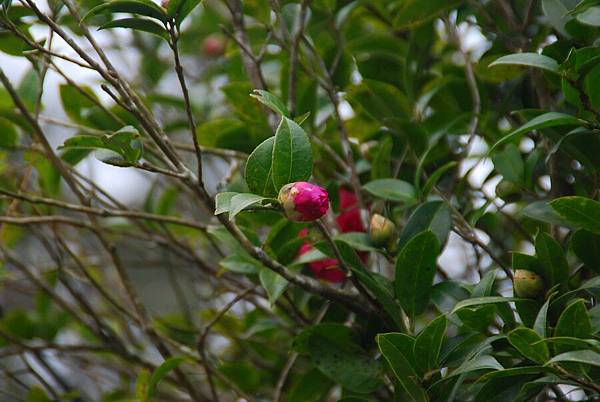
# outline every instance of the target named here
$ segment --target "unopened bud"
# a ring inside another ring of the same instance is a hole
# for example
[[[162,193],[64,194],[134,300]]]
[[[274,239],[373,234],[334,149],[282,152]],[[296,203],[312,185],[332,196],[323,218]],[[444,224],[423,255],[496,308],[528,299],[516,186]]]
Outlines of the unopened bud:
[[[395,237],[396,231],[396,226],[392,221],[385,217],[379,214],[373,214],[370,222],[369,233],[370,239],[373,244],[378,247],[386,245],[389,241]]]
[[[536,298],[543,293],[545,286],[543,278],[541,276],[534,272],[522,269],[516,269],[513,280],[513,286],[514,292],[517,297],[528,298]]]
[[[328,194],[326,190],[319,186],[308,182],[297,182],[287,184],[279,190],[278,200],[283,208],[285,214],[288,219],[294,221],[313,221],[323,216],[327,211],[329,207],[329,203]]]

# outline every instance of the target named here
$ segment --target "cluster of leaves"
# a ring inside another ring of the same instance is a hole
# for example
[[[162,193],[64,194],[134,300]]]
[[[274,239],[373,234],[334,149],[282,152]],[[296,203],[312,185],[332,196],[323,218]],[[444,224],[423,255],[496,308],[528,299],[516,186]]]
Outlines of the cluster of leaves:
[[[196,400],[241,397],[248,400],[305,401],[524,401],[537,399],[594,400],[600,395],[600,145],[600,4],[599,0],[421,1],[412,0],[214,1],[173,0],[160,6],[148,0],[81,1],[79,19],[71,2],[50,2],[50,18],[83,40],[90,35],[86,27],[127,29],[142,58],[138,77],[129,83],[93,64],[114,104],[103,102],[94,91],[62,74],[45,42],[35,42],[28,29],[46,22],[28,0],[19,5],[3,0],[0,21],[0,51],[29,60],[33,66],[16,87],[0,91],[0,146],[6,163],[0,164],[1,255],[7,268],[7,284],[23,275],[38,292],[38,303],[25,309],[10,308],[0,319],[0,347],[34,351],[32,340],[60,349],[60,335],[74,330],[86,342],[97,366],[115,368],[114,359],[123,359],[129,367],[103,398],[110,400],[172,398],[176,391]],[[149,314],[136,302],[135,289],[118,259],[136,237],[199,268],[198,284],[211,290],[191,312],[180,287],[172,286],[181,302],[177,312]],[[93,150],[100,161],[123,168],[151,170],[157,177],[142,211],[128,209],[97,187],[80,184],[80,204],[74,204],[62,187],[80,179],[70,173]],[[282,215],[275,197],[285,184],[309,180],[328,189],[332,210],[318,223],[293,223]],[[68,126],[78,130],[57,149],[39,149],[44,137],[41,95],[50,66],[67,81],[58,88]],[[49,278],[40,278],[17,253],[36,240],[56,263]],[[379,247],[370,240],[366,218],[376,213],[386,216],[398,228],[391,241]],[[513,292],[513,275],[519,269],[539,276],[543,289],[530,299]],[[349,278],[340,285],[315,280],[310,265],[331,260]],[[356,231],[341,231],[335,220],[345,213],[341,191],[351,191],[356,199]],[[205,186],[214,159],[222,159],[229,168],[213,194]],[[112,286],[110,274],[87,267],[92,255],[118,268],[119,286]],[[43,400],[53,387],[43,382],[29,391],[30,400]],[[198,39],[220,41],[222,54],[202,51]],[[100,300],[97,312],[73,284],[89,289]],[[72,385],[57,387],[65,400],[86,393]],[[162,79],[179,81],[177,95],[163,93]],[[128,342],[131,325],[146,335],[140,342]],[[471,52],[466,42],[478,36],[486,43]],[[105,291],[124,287],[127,303]],[[211,343],[210,332],[228,340],[226,347]],[[201,370],[207,381],[190,385],[189,378]],[[62,238],[66,236],[84,250],[78,256]],[[212,295],[232,294],[233,302],[222,303]],[[21,228],[51,223],[38,232]],[[199,220],[196,205],[211,212]],[[154,350],[159,350],[162,361],[149,361]],[[59,229],[53,224],[74,226],[78,229]],[[35,171],[36,184],[29,177],[28,169]],[[243,299],[245,308],[231,309]]]

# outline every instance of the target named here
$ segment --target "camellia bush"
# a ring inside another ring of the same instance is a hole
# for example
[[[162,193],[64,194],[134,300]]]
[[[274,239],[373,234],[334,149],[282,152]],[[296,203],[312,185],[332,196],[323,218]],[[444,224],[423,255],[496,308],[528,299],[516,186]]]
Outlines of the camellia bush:
[[[147,0],[0,0],[0,399],[4,401],[416,401],[593,401],[600,396],[600,0],[174,0],[158,2]]]

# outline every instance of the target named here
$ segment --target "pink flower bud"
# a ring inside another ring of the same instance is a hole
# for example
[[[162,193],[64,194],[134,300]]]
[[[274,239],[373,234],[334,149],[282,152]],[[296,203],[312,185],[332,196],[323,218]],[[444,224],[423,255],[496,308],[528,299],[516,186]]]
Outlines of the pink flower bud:
[[[280,189],[278,199],[283,208],[285,214],[287,218],[293,221],[313,221],[323,216],[327,211],[329,207],[329,203],[328,194],[326,190],[319,186],[308,182],[297,182],[287,184]]]

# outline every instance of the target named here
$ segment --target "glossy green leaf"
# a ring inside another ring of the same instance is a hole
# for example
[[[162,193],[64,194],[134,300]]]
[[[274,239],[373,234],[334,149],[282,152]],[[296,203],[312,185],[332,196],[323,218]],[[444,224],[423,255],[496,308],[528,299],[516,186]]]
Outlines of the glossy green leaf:
[[[214,215],[218,215],[225,212],[229,212],[231,208],[231,199],[236,195],[240,193],[234,192],[224,192],[218,193],[215,197],[215,210]]]
[[[387,334],[379,334],[377,337],[377,343],[382,354],[384,356],[402,387],[403,390],[406,395],[408,400],[416,402],[425,402],[429,400],[424,389],[420,386],[416,380],[416,374],[409,362],[399,349],[389,339]]]
[[[540,232],[535,239],[535,247],[537,256],[543,271],[543,277],[546,283],[546,286],[549,288],[557,284],[565,284],[569,276],[569,268],[565,254],[560,244],[545,232]]]
[[[251,154],[248,158],[245,169],[245,176],[248,187],[252,192],[265,196],[275,196],[277,193],[273,183],[272,170],[273,150],[275,141],[275,137],[270,137],[258,146]]]
[[[547,364],[556,363],[572,362],[579,363],[596,366],[600,367],[600,354],[590,350],[578,350],[575,351],[563,353],[553,357]]]
[[[302,181],[306,181],[310,179],[312,172],[313,163],[311,145],[308,136],[300,126],[292,120],[283,116],[276,133],[273,147],[272,168],[272,174],[273,182],[277,190],[287,183]]]
[[[274,95],[267,91],[261,90],[254,90],[254,93],[249,96],[253,97],[263,104],[282,116],[283,117],[289,117],[289,112],[283,101]]]
[[[409,218],[407,223],[402,231],[398,241],[399,248],[401,248],[412,238],[423,231],[430,230],[435,234],[441,246],[445,245],[452,226],[452,219],[450,209],[444,201],[431,201],[422,204],[415,210]]]
[[[563,218],[572,223],[595,234],[600,234],[600,202],[588,198],[577,196],[570,196],[553,200],[550,204],[555,211]]]
[[[335,236],[334,239],[335,240],[343,241],[354,249],[361,251],[375,251],[376,249],[371,243],[369,237],[366,233],[358,232],[350,232],[346,233],[343,233]]]
[[[591,7],[576,16],[577,21],[581,22],[583,24],[589,25],[595,27],[600,27],[600,7]]]
[[[444,174],[458,166],[458,162],[454,161],[450,161],[436,170],[429,177],[424,184],[421,194],[421,198],[426,198],[437,183]]]
[[[589,269],[593,270],[598,274],[600,274],[600,236],[584,229],[581,229],[574,233],[570,241],[570,247],[577,256]]]
[[[542,69],[550,72],[557,73],[559,72],[559,66],[555,59],[536,53],[517,53],[504,56],[497,59],[488,66],[491,67],[504,64],[513,65],[518,65]]]
[[[565,26],[572,18],[569,14],[569,9],[566,4],[566,0],[542,0],[542,9],[545,15],[548,19],[550,23],[557,31],[563,35],[568,36]],[[574,4],[578,3],[575,0]]]
[[[550,357],[547,345],[543,343],[535,343],[543,339],[533,330],[522,326],[511,331],[508,335],[508,340],[512,346],[516,348],[523,356],[534,362],[544,364]]]
[[[507,143],[518,140],[522,135],[528,132],[545,128],[550,127],[570,125],[580,125],[584,122],[573,116],[568,114],[556,112],[548,112],[534,118],[522,126],[506,135],[492,146],[489,152],[491,153],[499,147]]]
[[[93,8],[83,17],[82,21],[84,21],[95,15],[107,10],[113,13],[126,13],[137,14],[157,19],[161,21],[167,21],[167,16],[161,7],[149,0],[145,1],[139,0],[140,1],[130,0],[113,0],[106,3],[101,4]]]
[[[549,309],[550,301],[552,299],[548,298],[542,307],[539,311],[535,320],[533,328],[540,337],[545,338],[548,324],[547,323],[548,307]]]
[[[429,231],[425,231],[411,239],[401,250],[396,261],[396,267],[395,286],[396,296],[404,310],[411,319],[424,311],[429,302],[434,277],[436,269],[436,261],[439,254],[439,241],[433,232]]]
[[[519,150],[515,144],[508,144],[504,150],[497,152],[492,156],[492,160],[497,171],[507,180],[514,183],[520,184],[524,184],[524,164]]]
[[[265,200],[265,197],[256,194],[248,193],[235,194],[237,195],[232,196],[229,202],[229,219],[232,220],[239,213],[246,208],[253,205]]]
[[[139,133],[135,127],[127,126],[112,134],[101,136],[80,135],[69,138],[64,143],[59,149],[96,149],[109,151],[117,156],[117,158],[112,156],[104,162],[122,166],[128,166],[135,163],[141,158],[143,149]]]
[[[461,309],[469,307],[489,304],[493,304],[509,302],[520,301],[526,302],[530,300],[524,299],[511,297],[493,296],[487,297],[480,297],[468,299],[458,302],[452,311],[452,314]]]
[[[166,360],[154,370],[148,382],[147,393],[148,400],[154,393],[158,385],[170,372],[174,370],[182,364],[187,361],[187,358],[182,356],[176,356],[178,357],[173,357]]]
[[[415,196],[415,192],[414,188],[410,183],[396,179],[380,179],[369,182],[362,187],[373,196],[387,200],[408,203],[414,202]]]
[[[220,261],[219,264],[221,267],[229,271],[241,274],[247,275],[251,275],[258,274],[262,267],[260,263],[245,253],[237,253],[229,255]]]
[[[122,19],[114,20],[104,24],[99,27],[98,30],[110,29],[117,28],[126,28],[153,34],[163,39],[168,40],[169,36],[168,32],[160,25],[150,20],[141,18],[124,18]]]
[[[558,319],[554,332],[554,337],[572,337],[584,339],[592,338],[591,322],[583,299],[577,299],[567,306]],[[556,349],[558,353],[565,352],[573,349],[571,347],[557,344]]]
[[[445,315],[440,315],[425,327],[417,337],[414,346],[414,354],[417,365],[422,373],[426,373],[429,371],[439,367],[439,357],[447,326],[448,321]]]
[[[288,281],[280,275],[276,273],[270,269],[263,267],[259,273],[259,277],[261,284],[267,292],[268,298],[272,306],[276,302],[286,289],[288,285]]]
[[[391,137],[387,137],[381,141],[378,148],[372,163],[371,172],[371,180],[374,180],[388,178],[391,176],[390,167],[391,169],[391,161],[393,142]]]
[[[309,331],[303,342],[305,350],[309,355],[311,362],[328,377],[350,391],[361,393],[370,393],[381,385],[382,368],[379,362],[374,359],[352,339],[349,334],[340,333],[336,331],[328,330],[324,331]]]

